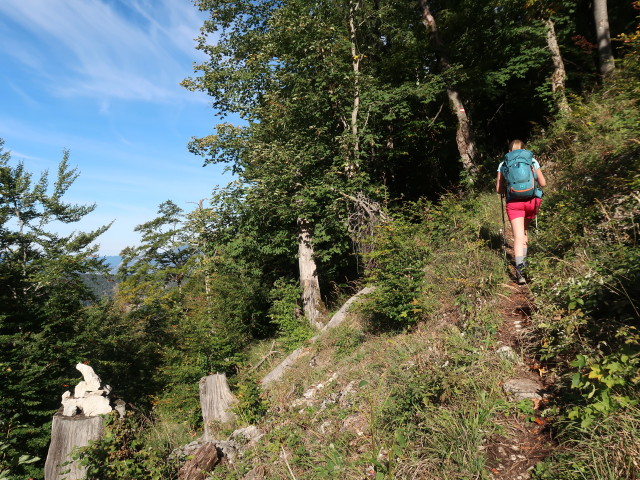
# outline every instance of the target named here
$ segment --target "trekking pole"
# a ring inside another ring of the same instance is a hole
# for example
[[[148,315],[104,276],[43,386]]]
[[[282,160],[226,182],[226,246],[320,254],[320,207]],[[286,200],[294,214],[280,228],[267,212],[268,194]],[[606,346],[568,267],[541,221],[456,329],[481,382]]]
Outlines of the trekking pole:
[[[503,224],[502,234],[503,238],[503,252],[505,265],[508,265],[507,259],[507,255],[506,248],[507,250],[506,229],[505,215],[504,208],[504,198],[503,194],[500,195],[501,201],[501,208]]]

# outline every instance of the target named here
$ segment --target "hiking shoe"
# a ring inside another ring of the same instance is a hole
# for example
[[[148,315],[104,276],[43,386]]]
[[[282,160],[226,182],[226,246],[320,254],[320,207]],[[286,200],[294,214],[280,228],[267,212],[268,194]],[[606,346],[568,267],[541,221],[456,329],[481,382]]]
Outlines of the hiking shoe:
[[[525,266],[525,265],[521,263],[521,264],[517,265],[516,268],[516,281],[519,285],[523,285],[526,284],[526,280],[523,274],[523,270]]]

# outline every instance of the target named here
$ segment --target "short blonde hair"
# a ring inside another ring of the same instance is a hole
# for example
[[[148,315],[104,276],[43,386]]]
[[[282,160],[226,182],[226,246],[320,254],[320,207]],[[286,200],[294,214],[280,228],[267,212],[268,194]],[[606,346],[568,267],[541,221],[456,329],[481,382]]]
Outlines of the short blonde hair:
[[[523,149],[525,148],[525,144],[522,140],[516,139],[512,141],[509,146],[509,151],[511,151],[519,149]]]

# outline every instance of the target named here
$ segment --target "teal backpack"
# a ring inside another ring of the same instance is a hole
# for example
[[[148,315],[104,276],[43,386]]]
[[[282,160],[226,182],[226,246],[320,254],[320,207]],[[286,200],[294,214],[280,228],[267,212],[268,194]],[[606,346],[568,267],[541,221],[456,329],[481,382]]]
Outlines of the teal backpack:
[[[507,200],[527,200],[537,196],[542,197],[542,191],[537,184],[533,163],[533,156],[532,152],[523,149],[519,149],[509,152],[504,156],[501,168],[501,172],[506,184],[506,192]]]

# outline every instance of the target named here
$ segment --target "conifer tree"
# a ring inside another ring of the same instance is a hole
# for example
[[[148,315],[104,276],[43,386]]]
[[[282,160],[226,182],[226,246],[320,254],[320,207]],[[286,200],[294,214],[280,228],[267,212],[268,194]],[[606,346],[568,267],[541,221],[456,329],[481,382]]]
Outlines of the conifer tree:
[[[76,335],[82,330],[81,320],[83,306],[94,297],[83,280],[83,274],[104,271],[102,264],[96,255],[97,245],[92,244],[109,226],[105,226],[90,232],[75,232],[69,235],[61,235],[55,232],[53,222],[77,223],[94,210],[95,205],[76,205],[64,202],[63,197],[79,175],[76,169],[68,166],[69,153],[65,150],[52,186],[46,171],[35,182],[22,161],[12,165],[10,152],[3,150],[4,141],[0,140],[0,380],[2,387],[0,398],[0,417],[6,419],[14,417],[16,422],[27,427],[21,427],[17,433],[22,444],[29,443],[25,451],[38,452],[42,458],[42,449],[46,446],[48,431],[44,427],[60,404],[60,396],[70,378],[76,378],[74,365],[85,360]]]

